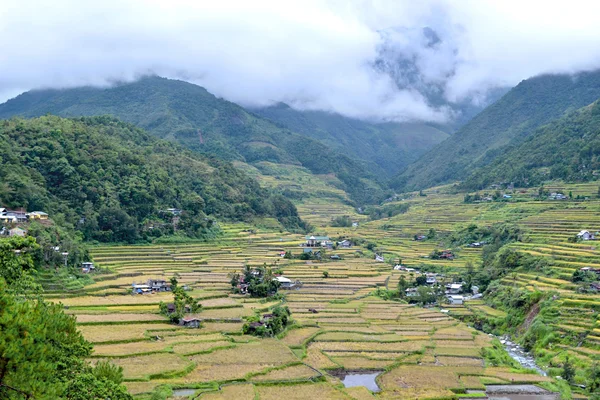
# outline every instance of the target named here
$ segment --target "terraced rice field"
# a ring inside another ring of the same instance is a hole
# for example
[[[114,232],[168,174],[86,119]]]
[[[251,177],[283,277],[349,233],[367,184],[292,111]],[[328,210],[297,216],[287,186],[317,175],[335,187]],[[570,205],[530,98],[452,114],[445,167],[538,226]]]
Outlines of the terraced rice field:
[[[90,286],[48,290],[48,297],[62,302],[77,319],[83,333],[95,346],[94,359],[108,359],[124,368],[127,387],[141,399],[159,385],[194,389],[198,399],[231,398],[326,398],[363,399],[373,395],[366,390],[344,388],[329,370],[383,370],[377,381],[382,390],[377,396],[383,398],[452,398],[458,390],[483,387],[485,383],[539,380],[537,376],[515,374],[507,370],[486,366],[480,350],[490,344],[490,338],[459,323],[451,314],[479,313],[502,318],[503,313],[480,302],[450,308],[450,314],[382,300],[371,294],[379,287],[395,287],[400,273],[390,267],[399,258],[407,266],[433,265],[450,273],[462,270],[467,264],[480,265],[481,249],[457,248],[455,260],[432,260],[426,257],[441,246],[439,239],[413,241],[415,234],[425,234],[433,227],[440,235],[474,223],[485,225],[509,220],[527,229],[531,240],[513,245],[516,250],[553,259],[552,274],[518,274],[507,277],[507,284],[559,293],[564,304],[564,315],[556,329],[573,332],[587,332],[583,346],[571,350],[575,356],[597,360],[600,354],[594,346],[600,344],[600,330],[595,309],[599,297],[576,293],[568,278],[576,268],[600,264],[595,243],[571,243],[566,240],[581,229],[600,230],[600,202],[564,203],[531,200],[529,194],[522,194],[523,202],[463,204],[463,194],[450,194],[444,187],[427,191],[427,197],[415,196],[402,201],[412,204],[407,213],[371,222],[351,208],[338,201],[303,201],[298,210],[322,233],[332,237],[358,237],[379,247],[387,262],[375,262],[372,253],[362,246],[328,252],[342,256],[342,260],[319,262],[281,259],[280,251],[301,252],[302,236],[241,224],[222,226],[223,236],[218,243],[159,244],[144,246],[95,247],[91,251],[94,261],[101,269]],[[287,292],[285,301],[296,324],[279,338],[261,339],[242,335],[243,318],[279,304],[230,294],[228,274],[241,271],[244,265],[259,266],[265,264],[282,269],[286,277],[303,281],[303,288]],[[127,295],[132,283],[143,283],[150,278],[168,279],[174,275],[192,289],[191,295],[201,298],[203,327],[195,330],[171,325],[158,312],[159,301],[169,301],[171,294]],[[359,222],[359,228],[335,228],[327,226],[335,215],[350,215]]]

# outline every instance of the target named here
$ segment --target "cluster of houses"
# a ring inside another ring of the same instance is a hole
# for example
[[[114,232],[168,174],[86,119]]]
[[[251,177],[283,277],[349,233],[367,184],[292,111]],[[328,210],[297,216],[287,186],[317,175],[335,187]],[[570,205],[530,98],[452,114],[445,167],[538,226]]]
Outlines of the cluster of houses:
[[[279,288],[286,290],[298,289],[298,288],[302,287],[302,282],[298,280],[294,281],[290,279],[283,276],[276,276],[272,279],[279,282]],[[240,277],[240,281],[237,286],[240,294],[246,295],[248,292],[249,284],[244,281],[244,277],[242,274]],[[252,275],[257,275],[260,273],[257,271],[252,271]]]
[[[29,220],[47,220],[49,216],[47,213],[40,211],[27,212],[24,210],[11,210],[4,208],[0,208],[0,223],[11,223],[16,224],[25,222]]]
[[[171,287],[170,283],[166,282],[165,280],[153,279],[149,279],[146,284],[138,284],[132,283],[132,294],[145,294],[170,291]]]
[[[471,290],[473,294],[471,297],[467,298],[463,295],[464,291],[464,283],[449,283],[445,285],[445,295],[448,303],[454,305],[462,305],[465,300],[480,298],[483,296],[479,293],[479,288],[476,286],[472,286]],[[428,273],[426,276],[426,283],[431,286],[438,284],[438,274],[432,273]],[[405,289],[406,297],[414,297],[418,295],[418,287],[413,287]]]

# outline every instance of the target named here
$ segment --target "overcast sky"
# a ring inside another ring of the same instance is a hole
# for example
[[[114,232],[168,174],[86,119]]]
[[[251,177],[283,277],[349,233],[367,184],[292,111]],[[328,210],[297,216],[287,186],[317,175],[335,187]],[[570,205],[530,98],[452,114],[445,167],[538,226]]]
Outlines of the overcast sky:
[[[241,104],[254,106],[285,102],[299,108],[334,111],[353,117],[400,121],[414,119],[440,121],[449,117],[448,108],[431,106],[422,94],[425,87],[433,86],[447,101],[480,100],[489,88],[514,84],[533,75],[551,72],[575,72],[600,68],[600,1],[473,0],[385,1],[201,0],[178,1],[126,0],[81,1],[57,0],[2,0],[0,6],[0,102],[28,89],[48,87],[62,88],[88,84],[105,85],[118,80],[131,80],[143,74],[154,73],[200,84],[216,95]],[[410,79],[403,79],[403,70],[390,72],[397,60],[410,60],[414,70]],[[421,33],[424,26],[433,29],[441,41],[432,46]],[[375,68],[382,59],[387,68]]]

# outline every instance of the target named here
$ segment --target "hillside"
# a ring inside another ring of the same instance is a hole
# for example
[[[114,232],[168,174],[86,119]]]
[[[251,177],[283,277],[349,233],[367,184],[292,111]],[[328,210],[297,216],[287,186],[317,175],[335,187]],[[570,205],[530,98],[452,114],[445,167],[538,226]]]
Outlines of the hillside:
[[[581,108],[558,120],[550,123],[538,129],[523,141],[500,148],[502,155],[486,166],[476,170],[464,183],[465,187],[472,189],[482,188],[494,183],[511,182],[518,186],[538,185],[549,179],[562,179],[568,181],[587,181],[596,179],[600,166],[600,104],[596,102],[588,106]]]
[[[256,217],[277,217],[289,230],[303,226],[293,205],[281,196],[272,196],[260,187],[257,182],[228,163],[196,154],[171,143],[157,139],[138,128],[110,117],[67,119],[54,116],[47,116],[29,120],[15,119],[0,121],[0,145],[3,150],[0,171],[0,206],[47,211],[56,223],[77,228],[88,239],[111,242],[147,239],[173,233],[174,229],[187,236],[201,238],[212,234],[214,219],[235,220],[250,220]],[[184,210],[178,224],[172,223],[173,215],[160,211],[168,208],[178,208]]]
[[[192,150],[230,161],[239,161],[254,165],[260,162],[304,166],[314,174],[334,174],[337,178],[341,189],[349,193],[352,199],[359,203],[375,202],[384,196],[382,189],[383,179],[378,177],[380,170],[374,170],[365,163],[335,151],[318,141],[280,127],[272,122],[251,113],[236,104],[217,98],[201,87],[186,82],[155,77],[147,77],[138,81],[109,88],[93,88],[87,87],[62,90],[43,90],[26,92],[0,106],[0,118],[9,118],[13,116],[35,117],[49,113],[65,117],[103,115],[109,114],[136,125],[161,138],[175,141]]]
[[[487,108],[451,137],[438,145],[393,179],[392,185],[396,190],[401,191],[430,187],[437,184],[461,180],[470,174],[474,168],[491,163],[503,153],[499,149],[503,146],[521,140],[530,134],[538,127],[563,116],[567,113],[587,105],[600,98],[600,71],[579,74],[575,77],[566,75],[549,75],[536,77],[523,81],[495,103]]]
[[[372,123],[345,117],[341,115],[320,111],[298,111],[285,104],[279,104],[274,106],[252,110],[257,114],[276,122],[283,127],[320,141],[329,147],[337,150],[344,154],[369,162],[377,172],[389,177],[393,176],[410,163],[415,161],[425,152],[448,137],[448,133],[424,123]]]

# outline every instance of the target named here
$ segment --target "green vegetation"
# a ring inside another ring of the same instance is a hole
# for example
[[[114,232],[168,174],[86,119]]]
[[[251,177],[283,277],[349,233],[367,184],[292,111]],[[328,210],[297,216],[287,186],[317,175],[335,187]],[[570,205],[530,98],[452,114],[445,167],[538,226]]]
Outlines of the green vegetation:
[[[333,150],[321,142],[280,127],[274,123],[251,113],[239,106],[214,96],[201,87],[186,82],[154,77],[147,77],[135,82],[123,84],[107,89],[89,87],[60,90],[44,90],[27,92],[0,106],[0,119],[14,116],[35,117],[49,113],[67,117],[111,115],[141,127],[157,137],[174,141],[191,150],[224,160],[244,162],[253,165],[265,162],[287,165],[301,165],[315,174],[332,174],[337,177],[338,185],[360,204],[376,202],[384,198],[384,180],[371,171],[367,164]],[[219,178],[226,184],[232,181],[222,174]],[[188,159],[178,156],[177,163],[188,163]],[[231,199],[232,207],[241,199]],[[251,210],[243,208],[237,212],[245,213]],[[206,171],[206,167],[200,165],[198,169]],[[227,175],[233,173],[227,169]],[[237,210],[228,210],[232,214]],[[229,189],[221,192],[228,193]]]
[[[39,288],[32,284],[34,280],[33,274],[41,266],[36,264],[32,253],[39,247],[33,238],[20,238],[0,239],[0,323],[2,327],[0,331],[0,397],[4,399],[17,399],[30,398],[49,399],[62,398],[70,400],[103,399],[127,400],[132,398],[121,384],[123,379],[122,370],[105,363],[92,367],[86,360],[91,355],[92,347],[83,337],[77,329],[74,317],[65,314],[61,305],[46,303],[39,294]]]
[[[468,123],[448,139],[436,146],[394,179],[392,185],[398,191],[406,191],[430,187],[443,183],[462,180],[471,175],[475,168],[493,163],[497,160],[500,164],[505,157],[506,149],[502,147],[508,145],[515,146],[539,127],[561,117],[567,112],[586,106],[600,98],[600,72],[595,72],[577,74],[577,80],[567,75],[548,75],[531,78],[520,83],[496,102],[477,115]],[[561,157],[562,150],[560,147],[552,156],[551,160]],[[521,160],[511,159],[521,165]],[[501,174],[504,170],[493,168]],[[474,174],[475,181],[479,178]]]
[[[170,280],[171,285],[170,288],[173,295],[173,309],[170,313],[168,305],[161,301],[159,304],[159,309],[161,314],[167,316],[174,323],[179,323],[186,313],[196,313],[200,311],[202,307],[198,299],[195,299],[186,292],[185,289],[178,284],[178,280],[173,276]]]
[[[258,315],[247,318],[247,322],[243,325],[242,332],[245,334],[249,334],[262,337],[272,337],[280,333],[292,322],[290,318],[291,314],[288,307],[282,306],[277,306],[272,309],[270,313],[262,316]]]
[[[525,139],[518,142],[502,148],[502,155],[466,179],[463,186],[470,188],[483,188],[493,183],[510,182],[522,187],[538,186],[545,181],[559,179],[567,181],[585,182],[597,179],[596,175],[600,167],[599,157],[600,153],[600,104],[597,102],[577,110],[562,118],[538,129]],[[569,198],[574,198],[571,192]]]
[[[445,139],[449,136],[446,132],[424,123],[383,123],[377,124],[349,118],[336,114],[320,111],[299,111],[281,103],[274,106],[255,110],[254,112],[275,122],[281,126],[321,142],[343,154],[348,154],[355,158],[366,161],[373,172],[387,177],[391,177],[432,147]]]
[[[10,207],[23,207],[29,210],[45,210],[60,227],[81,232],[85,239],[106,242],[132,242],[151,239],[176,232],[189,237],[206,238],[214,237],[219,231],[215,219],[247,220],[262,216],[274,216],[289,229],[301,229],[305,227],[292,204],[281,196],[268,194],[254,181],[228,163],[196,155],[175,145],[155,139],[139,129],[109,117],[97,117],[72,120],[49,116],[30,120],[14,119],[0,123],[0,144],[4,149],[0,171],[0,204]],[[173,215],[167,208],[177,208],[183,210],[180,216]]]

